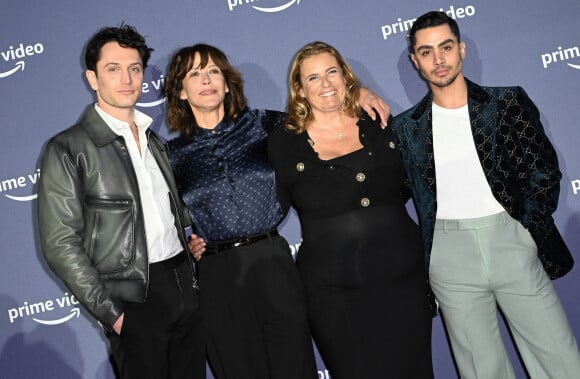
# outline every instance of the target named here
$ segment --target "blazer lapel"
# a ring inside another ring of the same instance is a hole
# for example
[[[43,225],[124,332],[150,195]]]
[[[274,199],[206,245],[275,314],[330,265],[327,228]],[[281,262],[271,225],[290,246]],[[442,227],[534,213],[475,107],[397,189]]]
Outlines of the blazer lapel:
[[[468,105],[471,128],[476,150],[481,164],[488,182],[491,183],[493,172],[496,150],[495,136],[497,128],[498,119],[497,114],[497,104],[493,101],[491,96],[483,90],[483,88],[466,79],[468,90]]]
[[[418,105],[410,120],[406,124],[403,129],[406,131],[409,142],[410,156],[421,173],[421,177],[433,193],[435,192],[435,168],[433,144],[432,115],[432,98],[430,92]]]

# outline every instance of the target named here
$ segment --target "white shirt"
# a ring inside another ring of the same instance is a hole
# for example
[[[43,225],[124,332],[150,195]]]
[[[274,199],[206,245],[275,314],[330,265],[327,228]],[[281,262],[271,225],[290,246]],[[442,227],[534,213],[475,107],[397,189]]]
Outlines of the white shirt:
[[[504,211],[503,207],[493,196],[477,154],[470,124],[468,109],[467,105],[456,109],[448,109],[432,103],[433,122],[433,139],[437,194],[437,219],[462,219],[483,217]]]
[[[161,171],[154,157],[148,148],[146,131],[152,122],[151,118],[138,110],[134,111],[134,122],[138,129],[141,154],[129,124],[112,117],[95,104],[95,109],[114,133],[124,138],[137,178],[144,220],[149,264],[165,260],[172,257],[181,252],[182,248],[174,223],[174,217],[171,211],[169,196],[169,189]]]

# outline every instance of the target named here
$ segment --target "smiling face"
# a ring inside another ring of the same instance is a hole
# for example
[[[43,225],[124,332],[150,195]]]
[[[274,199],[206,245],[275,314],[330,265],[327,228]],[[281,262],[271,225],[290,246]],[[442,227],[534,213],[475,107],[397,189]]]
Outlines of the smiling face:
[[[92,89],[96,91],[98,104],[101,109],[119,119],[124,119],[125,115],[132,110],[141,95],[143,80],[143,67],[142,60],[137,50],[132,48],[125,48],[121,46],[116,42],[109,42],[102,46],[100,53],[100,57],[97,62],[95,71],[89,70],[86,71],[86,76]]]
[[[425,28],[417,31],[415,36],[416,40],[411,58],[416,67],[428,82],[432,89],[443,88],[453,84],[458,77],[462,77],[463,60],[465,57],[465,46],[464,42],[458,42],[456,37],[452,32],[448,24],[444,24],[438,26]]]
[[[201,67],[201,61],[199,53],[196,53],[194,59],[192,67],[186,74],[182,82],[182,89],[180,95],[181,100],[187,100],[195,116],[203,111],[205,113],[215,111],[219,111],[223,114],[225,97],[229,90],[225,78],[220,68],[214,62],[210,56],[205,67]]]
[[[296,94],[305,98],[314,112],[329,112],[342,110],[346,95],[346,81],[340,66],[336,58],[329,53],[324,52],[305,59],[300,66],[300,87]]]

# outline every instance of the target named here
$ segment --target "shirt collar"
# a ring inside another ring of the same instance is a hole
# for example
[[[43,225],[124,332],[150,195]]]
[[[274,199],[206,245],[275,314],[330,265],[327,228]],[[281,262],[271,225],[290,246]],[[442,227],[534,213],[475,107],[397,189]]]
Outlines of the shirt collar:
[[[99,107],[96,102],[94,105],[96,111],[101,117],[109,127],[112,131],[119,135],[122,135],[122,132],[129,129],[129,124],[114,117],[107,113]],[[135,108],[133,120],[135,124],[140,131],[145,132],[153,122],[152,118]]]
[[[229,131],[234,128],[234,122],[224,117],[216,126],[215,128],[211,129],[207,129],[199,127],[199,135],[202,136],[206,137],[210,137],[210,138],[215,135],[220,135]]]

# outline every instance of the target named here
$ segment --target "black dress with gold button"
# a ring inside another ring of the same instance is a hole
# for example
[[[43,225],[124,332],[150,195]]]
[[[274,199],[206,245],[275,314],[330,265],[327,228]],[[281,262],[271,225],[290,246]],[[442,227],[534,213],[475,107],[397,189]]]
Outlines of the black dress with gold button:
[[[269,155],[275,170],[280,201],[285,212],[293,205],[300,218],[303,240],[297,258],[297,263],[307,291],[310,324],[315,342],[333,379],[372,378],[433,378],[431,355],[431,313],[428,303],[421,235],[417,226],[407,213],[405,175],[400,156],[389,128],[383,130],[365,114],[358,123],[362,149],[330,160],[319,159],[306,132],[301,134],[281,128],[269,136]]]

